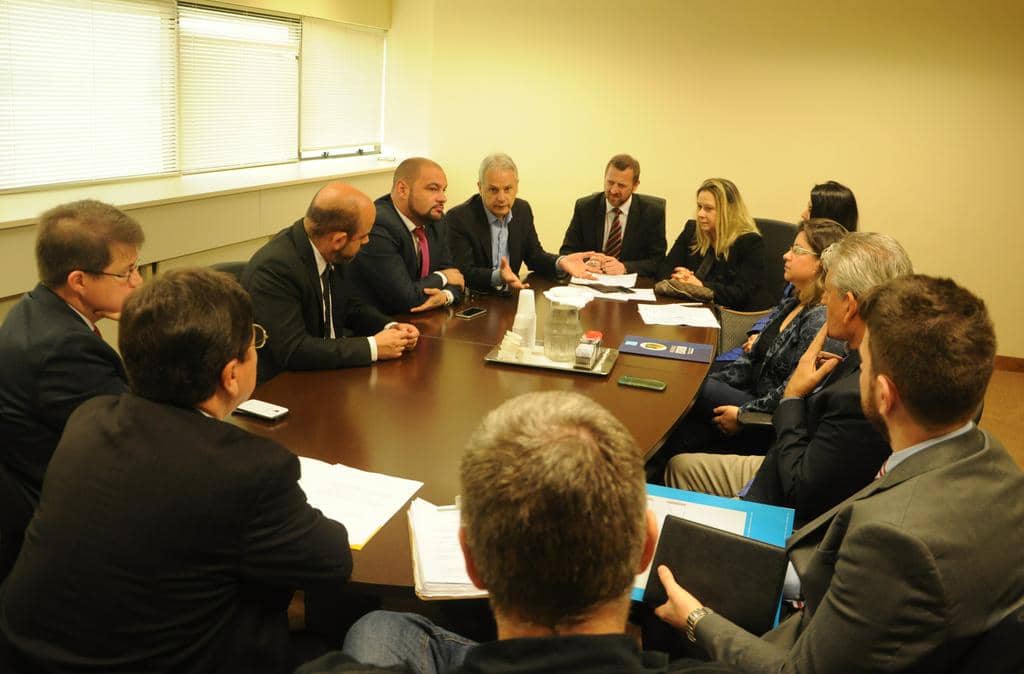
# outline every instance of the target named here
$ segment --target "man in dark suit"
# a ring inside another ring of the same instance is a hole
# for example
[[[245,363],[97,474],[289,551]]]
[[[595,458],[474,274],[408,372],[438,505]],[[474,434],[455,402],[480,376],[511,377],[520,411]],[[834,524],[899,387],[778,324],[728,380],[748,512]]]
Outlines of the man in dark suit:
[[[145,237],[137,221],[112,206],[87,200],[54,207],[39,218],[36,254],[40,282],[10,310],[0,332],[0,481],[7,484],[0,522],[0,579],[7,573],[20,547],[22,535],[39,497],[46,468],[69,416],[81,403],[98,394],[123,392],[127,385],[121,358],[102,338],[96,325],[104,317],[117,318],[126,297],[143,282],[138,270],[139,249]]]
[[[348,281],[349,264],[369,238],[375,215],[373,204],[367,196],[345,183],[333,182],[321,189],[313,199],[304,217],[280,232],[254,255],[243,271],[240,281],[252,297],[256,318],[274,336],[259,363],[259,381],[266,381],[283,370],[312,370],[367,365],[379,359],[394,359],[415,347],[419,332],[412,324],[395,322],[357,296]]]
[[[447,180],[442,167],[428,159],[417,157],[404,160],[394,171],[392,192],[375,200],[376,218],[369,240],[352,264],[352,281],[359,294],[385,313],[420,312],[457,303],[461,300],[465,285],[462,274],[452,263],[446,227],[442,221],[446,198]]]
[[[777,439],[764,457],[742,457],[726,455],[680,454],[672,459],[666,472],[667,485],[730,496],[738,494],[748,500],[795,508],[797,522],[808,522],[870,482],[890,451],[887,441],[869,424],[860,407],[860,357],[856,351],[867,328],[858,310],[861,299],[874,287],[912,272],[912,265],[903,247],[893,238],[884,234],[859,232],[849,235],[823,252],[822,263],[827,271],[823,299],[827,313],[826,323],[804,355],[788,381],[781,402],[772,417]],[[845,359],[821,351],[826,336],[846,342],[851,352]]]
[[[656,611],[670,623],[688,632],[712,657],[747,672],[968,672],[970,647],[990,629],[1024,604],[1024,567],[1020,563],[1024,540],[1024,475],[998,441],[971,421],[983,400],[995,359],[995,333],[983,301],[948,279],[912,276],[891,281],[860,299],[860,312],[867,326],[858,348],[861,355],[860,391],[864,413],[890,439],[893,451],[881,468],[878,479],[793,534],[786,547],[800,582],[804,608],[760,640],[710,610],[675,583],[666,567],[658,569],[670,600]]]
[[[608,274],[636,273],[642,276],[654,277],[665,255],[667,246],[665,231],[665,199],[634,192],[639,185],[640,169],[638,161],[627,153],[613,156],[606,166],[604,191],[580,198],[576,202],[572,219],[566,231],[560,251],[563,255],[587,250],[602,251],[601,272]]]
[[[546,277],[567,276],[594,277],[587,269],[585,259],[595,254],[591,251],[559,256],[546,252],[541,245],[534,225],[532,211],[528,202],[518,198],[518,169],[507,154],[495,154],[484,158],[479,170],[478,188],[479,193],[451,210],[445,220],[450,231],[452,251],[456,266],[461,270],[469,287],[481,291],[504,291],[526,287],[519,277],[520,266],[524,261],[531,271]]]
[[[47,473],[39,508],[29,527],[22,553],[0,592],[0,633],[28,667],[49,672],[284,672],[289,663],[287,607],[295,588],[311,589],[346,580],[353,568],[346,530],[309,505],[298,483],[299,460],[283,447],[223,421],[255,389],[257,352],[268,336],[254,323],[250,298],[231,277],[206,269],[170,271],[135,294],[125,303],[119,341],[132,391],[118,396],[101,396],[84,403],[70,418]]]

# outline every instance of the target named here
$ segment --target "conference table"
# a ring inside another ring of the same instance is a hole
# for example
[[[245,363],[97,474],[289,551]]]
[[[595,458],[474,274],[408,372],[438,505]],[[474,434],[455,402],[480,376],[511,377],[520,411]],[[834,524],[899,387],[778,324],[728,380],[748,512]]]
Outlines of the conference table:
[[[257,387],[253,397],[290,408],[290,414],[274,423],[232,415],[232,422],[258,435],[274,439],[298,455],[424,482],[418,496],[438,505],[453,503],[459,491],[458,466],[464,444],[483,416],[504,401],[526,392],[554,390],[579,392],[606,407],[629,429],[647,457],[660,447],[681,415],[688,409],[710,366],[705,364],[621,353],[608,376],[546,370],[486,362],[485,357],[512,326],[517,305],[517,296],[473,295],[463,306],[395,317],[415,324],[422,334],[415,349],[399,358],[364,367],[324,371],[286,372]],[[583,330],[601,330],[605,346],[617,348],[627,335],[714,344],[717,329],[646,325],[640,318],[636,302],[619,302],[595,299],[579,312]],[[355,556],[352,582],[411,588],[413,582],[407,519],[402,509]],[[542,339],[549,305],[541,292],[553,283],[531,279],[535,288],[538,339]],[[663,393],[616,384],[621,375],[660,379],[668,385]],[[468,305],[484,307],[487,312],[469,321],[455,317],[455,311]]]

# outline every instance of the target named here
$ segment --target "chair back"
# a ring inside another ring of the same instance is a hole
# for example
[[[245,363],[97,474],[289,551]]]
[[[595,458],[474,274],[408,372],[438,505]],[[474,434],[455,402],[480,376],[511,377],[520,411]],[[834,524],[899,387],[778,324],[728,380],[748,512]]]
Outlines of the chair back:
[[[980,637],[961,660],[958,666],[953,671],[959,674],[972,674],[984,672],[986,674],[1019,674],[1024,671],[1024,650],[1021,646],[1024,641],[1024,606],[1021,606]]]
[[[741,345],[746,341],[748,332],[753,325],[763,317],[771,313],[772,309],[752,312],[741,312],[719,306],[717,310],[720,326],[718,342],[718,355],[723,354]]]
[[[246,261],[231,261],[227,262],[221,262],[210,265],[210,268],[216,271],[223,272],[231,275],[236,281],[240,281],[241,274],[247,263]]]
[[[780,299],[786,282],[783,276],[784,270],[784,262],[782,257],[791,246],[798,230],[798,226],[788,222],[768,219],[754,218],[761,233],[764,244],[765,255],[764,274],[762,278],[758,294],[760,308],[772,308]]]

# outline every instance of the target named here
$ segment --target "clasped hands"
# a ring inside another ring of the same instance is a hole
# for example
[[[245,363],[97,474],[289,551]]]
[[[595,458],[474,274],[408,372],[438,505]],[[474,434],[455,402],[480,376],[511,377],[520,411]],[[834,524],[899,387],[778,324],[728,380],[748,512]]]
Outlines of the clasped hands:
[[[684,267],[675,267],[671,276],[672,279],[698,286],[703,287],[702,281],[690,270]]]
[[[418,342],[419,332],[414,325],[406,323],[394,323],[373,336],[377,346],[377,356],[378,360],[394,359],[400,357],[404,352],[413,350]]]
[[[431,310],[446,305],[449,297],[443,292],[444,288],[424,288],[423,291],[427,296],[423,303],[410,309],[410,312],[417,313]],[[465,281],[461,271],[456,268],[448,268],[439,271],[446,278],[446,286],[453,286],[463,290],[465,289]]]

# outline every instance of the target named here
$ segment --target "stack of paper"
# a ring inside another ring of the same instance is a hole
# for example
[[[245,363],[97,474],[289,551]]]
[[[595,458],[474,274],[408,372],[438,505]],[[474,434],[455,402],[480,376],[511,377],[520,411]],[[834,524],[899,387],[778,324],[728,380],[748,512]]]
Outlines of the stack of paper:
[[[422,482],[359,470],[339,464],[331,464],[305,457],[299,457],[301,468],[300,486],[305,493],[310,504],[322,511],[325,516],[346,526],[351,549],[360,550],[422,486]]]
[[[467,573],[458,538],[460,523],[460,513],[457,506],[438,507],[418,497],[412,503],[408,511],[415,586],[415,594],[422,599],[486,598],[487,593],[473,585]]]
[[[656,301],[654,290],[650,288],[636,289],[637,273],[616,275],[595,274],[595,280],[573,277],[572,284],[585,287],[595,298],[617,301],[643,301],[652,302]]]
[[[638,310],[646,325],[683,325],[695,327],[704,327],[721,328],[713,313],[706,307],[690,305],[683,303],[675,304],[644,304],[638,305]]]

